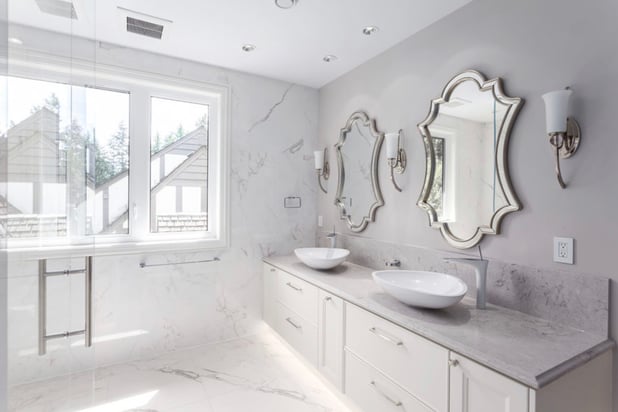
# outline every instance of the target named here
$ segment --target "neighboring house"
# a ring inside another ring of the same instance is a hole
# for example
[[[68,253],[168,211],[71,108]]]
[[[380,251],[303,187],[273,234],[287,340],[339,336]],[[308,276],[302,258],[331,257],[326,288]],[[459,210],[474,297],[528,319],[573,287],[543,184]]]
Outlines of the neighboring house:
[[[5,137],[7,150],[1,159],[8,167],[0,172],[0,181],[7,182],[0,192],[0,204],[8,208],[8,214],[2,216],[1,226],[3,231],[12,237],[53,236],[66,236],[66,215],[64,203],[67,174],[64,153],[59,146],[59,115],[46,108],[42,108],[18,124],[10,128]],[[63,199],[59,202],[49,202],[48,197],[58,198],[59,190]]]
[[[151,155],[151,174],[150,178],[151,190],[150,200],[151,206],[151,232],[207,230],[207,200],[208,152],[207,148],[208,132],[205,127],[201,126]],[[96,186],[95,208],[99,207],[102,212],[97,214],[100,220],[95,223],[95,232],[100,233],[121,233],[128,223],[128,204],[115,201],[112,194],[115,190],[127,192],[128,170],[112,177],[104,183]]]
[[[44,107],[11,128],[3,139],[8,139],[6,153],[0,154],[8,164],[8,171],[0,174],[0,182],[9,182],[5,185],[0,185],[0,231],[13,238],[53,236],[66,236],[67,232],[67,182],[67,166],[64,142],[60,139],[58,114]],[[206,230],[207,214],[207,180],[208,158],[207,153],[208,131],[204,126],[196,129],[151,156],[151,228],[152,232]],[[86,233],[126,233],[128,222],[128,171],[124,171],[99,184],[93,184],[92,176],[88,175],[85,182],[80,182],[86,191]]]

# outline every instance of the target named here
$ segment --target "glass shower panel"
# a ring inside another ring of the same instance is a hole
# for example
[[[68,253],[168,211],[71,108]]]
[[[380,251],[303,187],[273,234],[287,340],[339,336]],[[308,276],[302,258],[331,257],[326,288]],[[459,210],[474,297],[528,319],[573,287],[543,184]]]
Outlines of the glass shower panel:
[[[0,230],[7,238],[8,261],[7,281],[8,377],[8,410],[14,412],[42,410],[63,412],[85,410],[93,405],[95,379],[93,370],[96,366],[93,314],[93,297],[96,291],[93,259],[98,218],[96,164],[97,101],[95,1],[9,0],[8,71],[0,80],[0,94],[6,97],[6,120],[0,124],[0,137],[6,148],[3,160],[7,169],[0,169],[0,204],[5,211],[0,217]],[[45,399],[44,405],[36,405],[36,399]]]

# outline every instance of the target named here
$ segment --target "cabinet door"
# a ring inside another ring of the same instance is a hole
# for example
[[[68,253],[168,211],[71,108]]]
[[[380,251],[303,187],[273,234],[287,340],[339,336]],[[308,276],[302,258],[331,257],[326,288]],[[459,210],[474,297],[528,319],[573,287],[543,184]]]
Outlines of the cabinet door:
[[[318,339],[319,343],[318,368],[321,373],[325,377],[339,389],[342,390],[343,372],[343,340],[344,318],[344,301],[340,298],[321,290],[319,292],[319,308]]]
[[[277,324],[276,309],[276,305],[277,299],[276,295],[277,285],[277,269],[270,265],[264,263],[263,278],[263,320],[270,326],[275,329]]]
[[[529,397],[529,391],[527,387],[455,353],[451,352],[450,391],[450,412],[528,412]]]

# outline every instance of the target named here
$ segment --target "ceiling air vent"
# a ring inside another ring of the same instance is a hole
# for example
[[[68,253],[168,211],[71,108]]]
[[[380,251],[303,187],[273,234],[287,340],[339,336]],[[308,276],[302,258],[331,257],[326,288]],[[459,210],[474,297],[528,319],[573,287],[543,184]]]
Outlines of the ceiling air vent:
[[[133,33],[157,39],[161,39],[164,27],[165,26],[146,21],[137,19],[132,17],[126,17],[126,27],[127,31]]]
[[[72,19],[77,20],[77,14],[74,6],[72,2],[59,0],[35,0],[40,10],[44,13],[53,15]]]

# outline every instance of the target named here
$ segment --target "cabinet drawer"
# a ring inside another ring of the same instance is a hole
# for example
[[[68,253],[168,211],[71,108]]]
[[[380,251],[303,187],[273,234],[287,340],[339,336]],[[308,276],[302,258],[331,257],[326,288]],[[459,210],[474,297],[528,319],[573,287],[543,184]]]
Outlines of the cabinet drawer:
[[[353,305],[349,304],[346,307],[346,348],[386,375],[428,406],[438,412],[446,412],[448,407],[448,350],[436,344]]]
[[[278,270],[277,299],[283,304],[311,323],[316,325],[318,317],[318,288],[302,280],[282,271]]]
[[[381,373],[351,353],[346,351],[346,370],[345,393],[353,402],[367,412],[432,412],[432,410],[419,401]]]
[[[281,336],[309,362],[313,365],[317,367],[318,349],[318,334],[317,327],[288,308],[279,303],[277,306],[277,325],[276,329]]]

